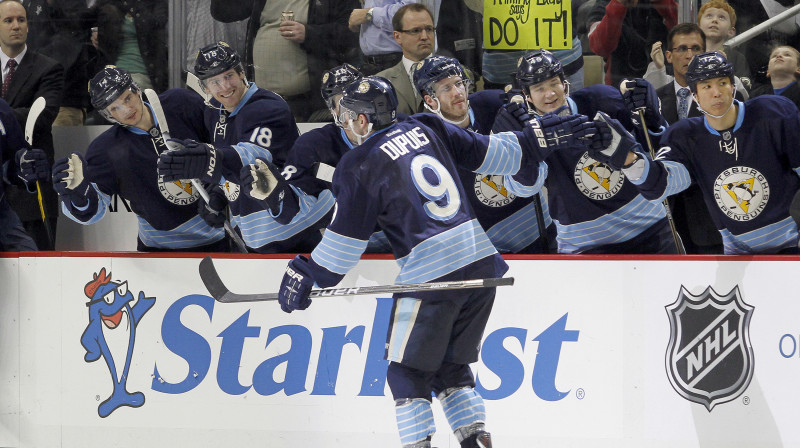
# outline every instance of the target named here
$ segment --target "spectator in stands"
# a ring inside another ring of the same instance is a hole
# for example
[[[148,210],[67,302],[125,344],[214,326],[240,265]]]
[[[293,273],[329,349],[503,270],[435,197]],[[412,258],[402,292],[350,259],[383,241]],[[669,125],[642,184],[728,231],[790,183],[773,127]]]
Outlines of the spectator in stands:
[[[217,20],[227,23],[250,18],[245,56],[248,78],[255,81],[258,86],[280,94],[289,104],[296,121],[307,121],[313,111],[326,108],[316,93],[320,88],[323,71],[346,62],[356,63],[358,54],[355,35],[348,30],[347,22],[351,11],[358,6],[358,0],[318,0],[305,3],[306,7],[301,7],[301,2],[254,0],[211,0],[211,14]],[[282,20],[282,12],[294,7],[292,20]]]
[[[664,40],[668,32],[677,22],[677,3],[673,0],[597,0],[587,19],[590,23],[589,40],[591,51],[604,58],[606,65],[606,84],[617,86],[623,78],[643,77],[648,63],[648,54],[654,42]]]
[[[168,4],[167,0],[99,0],[95,6],[94,12],[98,29],[97,43],[101,58],[101,66],[111,64],[128,71],[141,89],[153,89],[160,93],[168,88],[168,63],[167,34]]]
[[[780,95],[786,97],[792,101],[800,108],[800,87],[798,87],[797,79],[800,74],[800,52],[795,48],[788,46],[778,46],[771,52],[768,67],[767,76],[770,80],[770,84],[760,86],[752,91],[752,97],[768,94]]]
[[[58,62],[27,47],[28,24],[26,10],[18,0],[6,0],[0,3],[0,59],[3,80],[2,97],[14,109],[14,113],[20,125],[24,128],[31,106],[38,97],[44,97],[48,105],[38,118],[32,138],[35,146],[44,150],[49,163],[53,164],[54,152],[51,126],[58,112],[64,83],[62,66]],[[7,199],[21,219],[26,230],[33,238],[40,250],[53,250],[58,213],[57,197],[49,183],[40,183],[47,223],[43,220],[37,196],[21,188],[10,186],[7,191]]]
[[[484,89],[504,89],[506,85],[513,84],[519,61],[529,50],[518,50],[484,49],[481,69],[484,80]],[[583,48],[578,33],[577,12],[582,3],[577,0],[573,0],[572,5],[571,16],[573,20],[572,27],[572,48],[560,50],[548,50],[562,63],[564,74],[571,90],[576,91],[584,87],[584,71]]]
[[[423,111],[423,102],[413,85],[413,73],[416,63],[430,56],[434,52],[435,28],[432,13],[425,5],[415,3],[411,3],[400,8],[392,19],[393,33],[395,41],[402,49],[403,56],[400,62],[388,69],[381,71],[377,75],[386,78],[393,84],[398,100],[397,113],[411,114]]]
[[[411,3],[424,3],[434,17],[433,24],[437,23],[435,19],[441,0],[362,0],[363,7],[351,11],[348,24],[351,31],[359,33],[359,40],[360,48],[363,54],[360,72],[365,76],[373,75],[389,68],[400,62],[403,55],[403,51],[394,36],[393,18],[400,8]]]
[[[750,68],[743,55],[734,49],[723,45],[726,40],[735,34],[736,13],[730,5],[724,0],[712,0],[701,7],[698,17],[698,24],[705,36],[705,43],[706,51],[719,51],[732,56],[728,59],[737,71],[735,81],[737,90],[745,100],[749,97],[748,90],[750,86]],[[672,82],[673,76],[667,73],[667,65],[672,69],[671,63],[666,61],[661,42],[655,42],[651,51],[652,62],[648,66],[644,79],[648,80],[656,89]]]

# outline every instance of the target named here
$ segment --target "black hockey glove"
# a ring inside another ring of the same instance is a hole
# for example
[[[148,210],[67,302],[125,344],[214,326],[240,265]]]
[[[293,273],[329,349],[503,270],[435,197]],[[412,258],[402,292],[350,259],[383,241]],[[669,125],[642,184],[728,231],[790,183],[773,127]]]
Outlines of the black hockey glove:
[[[310,264],[307,258],[302,255],[297,255],[294,259],[289,262],[280,286],[278,300],[283,311],[289,313],[295,310],[304,310],[308,308],[312,302],[309,297],[314,283],[311,273]]]
[[[643,109],[644,111],[645,123],[650,130],[658,131],[661,126],[661,105],[655,89],[649,82],[641,78],[637,78],[633,80],[623,80],[620,87],[626,107],[631,111],[633,123],[639,123],[639,117],[638,110]]]
[[[17,176],[24,182],[27,189],[32,192],[36,190],[35,183],[38,181],[44,182],[48,180],[50,175],[50,167],[48,162],[46,153],[40,149],[21,149],[16,152],[15,157],[17,172]]]
[[[239,175],[243,192],[247,195],[266,204],[275,216],[280,213],[282,201],[292,195],[289,185],[280,173],[278,167],[262,158],[258,158],[255,164],[246,165],[241,170]]]
[[[209,197],[209,204],[202,199],[198,200],[198,213],[209,226],[216,228],[222,228],[226,220],[226,214],[225,209],[228,203],[228,201],[220,185],[217,184],[208,186],[207,190]]]
[[[69,205],[73,204],[77,206],[82,206],[87,204],[89,191],[91,187],[89,181],[85,178],[84,173],[85,159],[78,153],[72,153],[69,157],[58,159],[54,164],[52,171],[52,178],[54,190],[58,193],[61,199]]]
[[[205,183],[218,184],[222,174],[222,152],[217,150],[211,145],[191,140],[183,140],[171,139],[170,141],[178,148],[160,153],[158,164],[158,174],[163,176],[164,181],[199,179]]]
[[[549,155],[556,151],[571,149],[583,149],[590,144],[591,138],[597,131],[596,125],[584,115],[575,115],[561,116],[553,114],[546,114],[540,118],[529,120],[522,132],[532,144],[528,146],[533,149],[531,156],[538,162],[545,161]]]
[[[635,139],[620,123],[603,112],[598,111],[595,117],[600,136],[593,138],[589,148],[589,155],[596,160],[606,163],[614,169],[619,170],[623,168],[629,153],[637,150],[641,151],[641,147]]]
[[[492,129],[492,133],[496,133],[510,131],[518,131],[524,128],[531,117],[529,114],[527,104],[512,102],[501,107],[496,116]]]

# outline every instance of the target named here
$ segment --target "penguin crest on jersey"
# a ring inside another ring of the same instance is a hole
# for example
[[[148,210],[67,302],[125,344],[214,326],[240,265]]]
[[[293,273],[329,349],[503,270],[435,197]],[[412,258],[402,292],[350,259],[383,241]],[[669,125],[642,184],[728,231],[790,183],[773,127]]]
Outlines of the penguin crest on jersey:
[[[163,197],[173,204],[180,205],[190,205],[197,201],[199,197],[199,193],[194,189],[189,181],[171,181],[167,182],[163,180],[163,177],[159,176],[158,185],[159,190]]]
[[[230,181],[226,180],[224,184],[222,189],[225,195],[229,202],[233,202],[239,197],[240,191],[240,186]]]
[[[516,196],[505,188],[502,175],[487,175],[477,174],[475,178],[474,189],[475,194],[482,204],[491,207],[502,207],[508,205],[516,199]]]
[[[574,181],[579,190],[587,197],[593,200],[606,200],[611,198],[617,194],[622,188],[625,181],[625,177],[621,171],[616,171],[606,164],[590,157],[586,151],[578,161],[573,175]]]
[[[754,219],[762,213],[768,202],[770,194],[770,188],[764,175],[754,168],[738,166],[725,169],[716,179],[714,183],[714,195],[716,203],[723,213],[729,218],[736,221],[748,221]]]

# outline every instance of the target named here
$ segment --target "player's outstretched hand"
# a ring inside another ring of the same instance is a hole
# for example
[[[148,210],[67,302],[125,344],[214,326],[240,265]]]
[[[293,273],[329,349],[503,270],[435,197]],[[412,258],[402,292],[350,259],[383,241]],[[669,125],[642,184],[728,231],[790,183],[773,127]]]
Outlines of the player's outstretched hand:
[[[229,203],[219,183],[206,187],[209,197],[209,202],[207,203],[201,198],[198,202],[198,213],[209,226],[216,228],[222,228],[226,220],[225,206]]]
[[[658,130],[661,125],[661,105],[655,89],[652,84],[641,78],[637,78],[633,80],[623,80],[620,85],[620,90],[627,108],[633,113],[633,121],[637,124],[639,119],[638,110],[644,109],[645,123],[650,130]]]
[[[162,176],[165,181],[199,179],[205,183],[218,184],[221,176],[222,153],[211,145],[191,140],[185,140],[171,139],[170,141],[178,148],[161,153],[157,166],[158,174]]]
[[[540,162],[546,160],[549,155],[556,151],[571,149],[581,149],[587,146],[591,138],[597,131],[596,125],[584,115],[571,115],[561,116],[551,112],[539,118],[529,120],[523,134],[536,145],[530,145],[533,150],[532,157]]]
[[[24,182],[29,191],[35,191],[35,182],[39,181],[44,182],[48,180],[50,175],[50,168],[46,153],[40,149],[21,149],[16,152],[15,157],[17,168],[18,177]]]
[[[599,135],[593,138],[589,148],[589,153],[591,157],[599,161],[606,163],[614,169],[619,170],[623,168],[629,154],[640,147],[633,136],[624,128],[620,122],[612,118],[603,112],[598,111],[595,117],[596,124],[599,131]]]
[[[282,201],[291,193],[289,185],[281,174],[277,166],[262,158],[258,158],[255,164],[245,165],[241,170],[239,174],[242,188],[245,194],[257,200],[262,201],[267,205],[274,214],[280,213]]]
[[[526,104],[514,102],[510,102],[500,108],[497,114],[491,132],[496,133],[510,131],[518,131],[522,129],[531,118]]]
[[[81,154],[77,153],[72,153],[67,157],[56,160],[53,166],[52,173],[53,186],[55,190],[63,199],[68,200],[77,205],[86,204],[86,197],[90,184],[84,175],[84,167],[86,163]]]
[[[302,255],[297,255],[288,265],[280,286],[279,294],[278,300],[283,311],[289,313],[295,310],[306,310],[311,304],[310,293],[314,284],[308,259]]]

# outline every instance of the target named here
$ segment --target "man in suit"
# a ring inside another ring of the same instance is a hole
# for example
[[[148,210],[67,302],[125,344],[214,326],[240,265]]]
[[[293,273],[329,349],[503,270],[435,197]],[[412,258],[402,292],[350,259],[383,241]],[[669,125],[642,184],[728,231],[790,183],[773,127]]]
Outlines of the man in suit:
[[[33,134],[33,146],[44,150],[52,166],[54,155],[54,150],[51,129],[52,124],[59,111],[64,80],[62,66],[54,60],[27,48],[28,26],[26,8],[17,0],[0,1],[0,62],[2,69],[2,98],[14,109],[14,113],[23,129],[31,106],[38,97],[43,96],[47,102],[47,106],[38,119]],[[10,187],[7,192],[9,203],[19,216],[26,230],[34,239],[41,250],[54,250],[54,243],[48,236],[40,211],[36,195],[28,193],[25,189]],[[54,239],[58,208],[58,199],[50,183],[41,183],[45,211]]]
[[[392,18],[393,36],[402,49],[403,55],[401,61],[392,67],[376,74],[385,78],[393,84],[398,100],[397,113],[412,114],[423,111],[423,103],[412,83],[413,72],[416,63],[430,56],[434,52],[435,30],[433,16],[429,9],[422,4],[412,3],[400,8]]]

